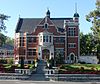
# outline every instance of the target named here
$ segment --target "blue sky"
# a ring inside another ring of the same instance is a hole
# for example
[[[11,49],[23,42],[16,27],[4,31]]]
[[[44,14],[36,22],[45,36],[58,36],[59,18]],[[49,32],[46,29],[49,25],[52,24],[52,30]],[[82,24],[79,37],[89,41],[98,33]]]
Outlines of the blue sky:
[[[86,33],[91,32],[90,29],[90,27],[93,25],[85,20],[85,15],[89,13],[91,11],[95,9],[95,4],[96,0],[0,0],[0,13],[1,13],[11,16],[8,21],[5,21],[7,28],[8,33],[4,33],[4,34],[13,38],[14,38],[14,34],[17,22],[18,22],[19,14],[21,18],[41,18],[45,17],[45,14],[48,7],[51,13],[51,17],[55,18],[58,17],[73,17],[73,15],[75,12],[75,3],[77,3],[77,12],[79,13],[80,17],[80,31],[86,34]]]

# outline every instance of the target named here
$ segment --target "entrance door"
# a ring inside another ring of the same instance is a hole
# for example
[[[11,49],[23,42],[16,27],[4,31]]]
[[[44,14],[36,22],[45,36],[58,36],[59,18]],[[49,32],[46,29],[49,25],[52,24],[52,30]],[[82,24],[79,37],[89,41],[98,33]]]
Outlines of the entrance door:
[[[43,51],[42,49],[42,59],[46,60],[49,59],[50,55],[50,51],[48,49],[44,49]]]
[[[69,56],[69,62],[72,63],[76,63],[76,58],[74,53],[71,53]]]

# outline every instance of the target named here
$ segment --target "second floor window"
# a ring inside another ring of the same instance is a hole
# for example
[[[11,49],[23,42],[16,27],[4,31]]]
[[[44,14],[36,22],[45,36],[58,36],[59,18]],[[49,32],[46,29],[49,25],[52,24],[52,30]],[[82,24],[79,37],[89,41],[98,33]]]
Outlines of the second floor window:
[[[28,37],[27,39],[28,43],[36,42],[36,37]]]
[[[65,37],[55,37],[54,42],[59,43],[64,43],[65,41]]]
[[[20,42],[19,43],[20,47],[23,47],[24,45],[24,41],[25,43],[24,39],[25,41],[24,37],[20,37]]]
[[[48,36],[43,36],[43,42],[48,42],[49,39]]]
[[[68,36],[75,36],[75,28],[73,27],[71,28],[69,28],[68,31]]]

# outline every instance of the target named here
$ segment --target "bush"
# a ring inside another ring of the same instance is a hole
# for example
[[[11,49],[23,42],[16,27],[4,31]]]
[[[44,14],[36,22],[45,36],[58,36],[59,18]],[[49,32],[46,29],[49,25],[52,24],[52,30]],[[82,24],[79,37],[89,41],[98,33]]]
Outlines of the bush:
[[[0,64],[7,64],[7,60],[5,59],[0,59]]]

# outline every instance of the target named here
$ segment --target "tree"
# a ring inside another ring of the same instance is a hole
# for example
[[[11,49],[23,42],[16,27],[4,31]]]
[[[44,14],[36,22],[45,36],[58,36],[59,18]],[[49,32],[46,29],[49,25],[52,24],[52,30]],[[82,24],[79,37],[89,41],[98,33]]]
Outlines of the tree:
[[[13,45],[14,45],[14,39],[13,39],[9,37],[7,37],[6,42],[6,44]]]
[[[97,56],[100,60],[99,52],[100,53],[99,49],[100,51],[100,1],[98,0],[96,2],[96,9],[92,11],[87,15],[86,14],[86,19],[87,21],[92,23],[92,25],[91,29],[93,32],[94,40],[95,45],[96,43],[97,52]]]
[[[11,38],[4,35],[5,34],[0,33],[0,46],[4,45],[5,44],[13,45],[14,43],[14,39]]]
[[[0,34],[0,46],[4,45],[6,42],[7,37],[1,33]]]
[[[7,19],[11,17],[3,14],[0,14],[0,31],[4,30],[5,32],[6,28],[4,21],[7,20],[9,20]]]
[[[80,35],[80,54],[83,55],[89,55],[93,52],[95,47],[94,46],[93,41],[93,37],[92,33],[84,34],[81,32]]]

